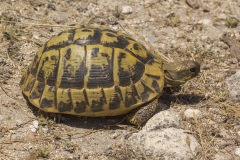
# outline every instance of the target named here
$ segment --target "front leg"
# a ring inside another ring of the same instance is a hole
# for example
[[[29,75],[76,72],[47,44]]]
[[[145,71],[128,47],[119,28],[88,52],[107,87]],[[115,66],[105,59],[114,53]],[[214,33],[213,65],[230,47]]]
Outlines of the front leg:
[[[127,116],[127,120],[131,123],[138,126],[138,128],[141,128],[143,124],[144,123],[149,119],[152,117],[155,112],[157,107],[158,107],[158,99],[156,99],[152,101],[146,104],[145,104],[139,108],[137,108],[130,112]]]

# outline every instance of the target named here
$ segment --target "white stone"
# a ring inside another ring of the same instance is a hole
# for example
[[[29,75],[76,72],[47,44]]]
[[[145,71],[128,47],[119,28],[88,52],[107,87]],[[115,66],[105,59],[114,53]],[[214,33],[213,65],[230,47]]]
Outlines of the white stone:
[[[197,118],[201,118],[202,116],[202,114],[200,110],[196,109],[187,109],[186,111],[185,109],[184,116],[187,118],[194,118],[194,114],[195,114]]]
[[[31,132],[35,133],[36,132],[36,128],[30,128]]]
[[[240,137],[240,131],[239,131],[237,133]]]
[[[33,123],[33,127],[37,129],[38,127],[39,122],[36,120],[34,120]]]
[[[203,19],[199,21],[200,24],[209,25],[211,22],[211,20],[209,19]]]
[[[134,133],[129,139],[132,147],[136,154],[137,153],[142,153],[144,152],[147,157],[151,157],[154,159],[165,159],[184,160],[188,160],[193,158],[191,154],[196,155],[200,152],[201,148],[201,147],[193,135],[188,134],[184,133],[183,129],[170,128],[166,128],[161,130],[149,132],[144,132]],[[191,151],[189,148],[186,142],[189,139]],[[141,146],[141,148],[139,151],[139,146]]]
[[[33,125],[29,125],[29,127],[32,133],[33,131],[33,133],[36,132],[36,129]]]
[[[235,151],[235,155],[239,156],[240,158],[240,148],[236,148]]]
[[[174,127],[175,128],[183,128],[183,124],[178,113],[176,112],[171,108],[170,109],[163,111],[160,112],[156,114],[151,118],[150,118],[142,129],[143,130],[147,132],[152,131],[158,130],[158,129]]]
[[[33,35],[33,38],[38,40],[39,38],[39,36],[37,35]]]
[[[150,118],[142,129],[142,130],[137,133],[132,134],[128,139],[131,145],[131,146],[135,153],[139,153],[143,160],[146,156],[154,159],[163,159],[186,160],[193,159],[192,155],[197,155],[201,150],[201,146],[194,137],[195,136],[185,133],[184,132],[183,125],[180,116],[174,110],[170,108],[170,109],[155,114],[151,119]],[[188,139],[189,139],[191,151],[187,143]]]
[[[123,6],[122,11],[123,14],[131,14],[132,12],[133,11],[131,6]]]

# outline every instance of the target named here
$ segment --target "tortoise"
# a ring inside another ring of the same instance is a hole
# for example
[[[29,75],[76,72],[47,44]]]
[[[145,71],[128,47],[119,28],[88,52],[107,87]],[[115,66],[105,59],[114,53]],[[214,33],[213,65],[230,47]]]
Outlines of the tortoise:
[[[55,113],[67,114],[92,117],[127,115],[128,121],[134,125],[141,126],[153,115],[158,105],[158,98],[160,97],[164,87],[175,86],[183,84],[197,75],[200,70],[200,66],[198,62],[189,60],[185,61],[167,63],[149,51],[141,44],[128,35],[105,28],[98,28],[83,27],[64,31],[53,37],[42,46],[37,52],[35,57],[23,76],[20,83],[20,87],[23,93],[33,105],[46,112]]]

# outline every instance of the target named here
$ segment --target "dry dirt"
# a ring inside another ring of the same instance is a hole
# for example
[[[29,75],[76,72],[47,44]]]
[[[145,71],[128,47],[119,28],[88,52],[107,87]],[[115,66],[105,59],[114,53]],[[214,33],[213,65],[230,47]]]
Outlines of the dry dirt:
[[[125,122],[110,126],[121,121],[123,117],[97,118],[91,118],[63,115],[61,123],[55,123],[51,120],[43,118],[37,108],[28,104],[21,93],[19,86],[22,73],[31,62],[38,48],[42,45],[52,36],[64,30],[81,26],[104,26],[116,30],[120,30],[132,35],[138,40],[145,44],[147,48],[153,49],[175,60],[195,59],[201,62],[201,72],[198,77],[179,88],[166,91],[162,97],[164,103],[175,109],[182,116],[186,131],[194,135],[202,147],[202,152],[192,159],[240,159],[239,146],[240,141],[239,137],[240,131],[239,121],[240,113],[238,100],[234,100],[229,96],[229,92],[224,80],[239,70],[238,59],[240,51],[236,49],[229,50],[229,46],[220,39],[224,34],[234,41],[235,47],[240,43],[240,27],[237,23],[240,19],[240,0],[202,0],[197,3],[192,0],[188,0],[188,4],[185,0],[130,0],[126,1],[108,0],[47,0],[10,0],[6,1],[0,0],[0,107],[0,159],[105,159],[140,159],[139,154],[133,152],[127,138],[139,130]],[[182,115],[187,108],[199,109],[202,114],[201,118],[187,119]],[[144,157],[148,159],[158,159],[151,157]]]

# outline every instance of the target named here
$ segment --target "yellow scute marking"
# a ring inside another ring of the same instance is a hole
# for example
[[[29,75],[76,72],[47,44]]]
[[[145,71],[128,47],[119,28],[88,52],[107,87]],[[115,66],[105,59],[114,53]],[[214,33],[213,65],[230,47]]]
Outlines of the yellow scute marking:
[[[80,29],[76,29],[75,32],[73,40],[76,41],[74,40],[81,39],[86,39],[90,36],[93,36],[94,34],[94,29],[88,28],[78,28]],[[90,30],[90,32],[84,32],[81,30]]]
[[[59,59],[59,51],[57,50],[50,50],[52,51],[48,51],[44,53],[39,64],[38,74],[41,66],[42,66],[42,70],[44,71],[44,83],[46,83],[49,76],[52,75],[54,70],[57,66]],[[42,63],[44,62],[44,64]],[[43,64],[43,67],[42,65]]]
[[[58,35],[52,37],[47,43],[47,47],[50,47],[54,45],[59,45],[68,41],[68,38],[70,34],[73,34],[69,32],[63,32],[62,34],[58,36]]]
[[[143,58],[147,58],[148,54],[147,55],[147,51],[143,46],[143,45],[135,41],[129,40],[128,40],[130,43],[126,48],[134,53],[134,54]],[[138,50],[135,50],[134,48],[134,44],[137,44],[138,48]]]
[[[65,62],[65,66],[71,66],[69,67],[68,68],[69,73],[71,73],[71,75],[75,77],[76,76],[76,72],[80,67],[81,64],[84,59],[84,55],[85,55],[84,51],[84,47],[82,46],[80,46],[73,44],[68,47],[67,47],[60,49],[60,54],[63,58]],[[65,57],[67,53],[67,50],[70,49],[71,54],[69,59],[67,60]]]
[[[118,42],[117,37],[118,36],[120,36],[116,34],[111,32],[103,32],[103,33],[101,37],[101,42],[106,42],[111,43]],[[111,37],[107,35],[107,33],[111,34],[117,36],[115,37]]]
[[[51,106],[45,106],[43,107],[48,107],[43,109],[49,112],[53,112],[57,110],[53,110],[55,109],[55,104],[54,99],[55,101],[55,95],[53,90],[51,90],[50,86],[46,85],[45,86],[44,90],[42,94],[41,101],[44,99],[46,99],[50,101],[52,101],[52,102]]]

